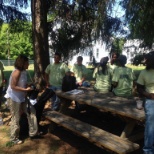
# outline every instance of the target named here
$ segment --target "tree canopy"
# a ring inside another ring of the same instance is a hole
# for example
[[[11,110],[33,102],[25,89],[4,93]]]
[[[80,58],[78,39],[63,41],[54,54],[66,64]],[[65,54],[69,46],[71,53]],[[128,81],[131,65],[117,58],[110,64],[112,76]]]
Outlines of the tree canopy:
[[[11,27],[7,24],[3,24],[1,28],[0,37],[0,59],[16,59],[19,54],[23,54],[27,55],[30,59],[33,59],[32,39],[31,32],[31,23],[26,22],[22,22],[22,29],[20,32],[19,30],[15,32],[14,32],[13,28],[9,28]],[[16,20],[16,24],[18,23]],[[20,24],[21,26],[21,23]]]
[[[144,41],[143,44],[148,46],[151,47],[154,41],[154,28],[153,30],[154,24],[154,1],[152,0],[121,0],[121,3],[120,3],[125,10],[126,12],[126,22],[128,23],[130,32],[129,38],[131,38],[140,39]]]
[[[124,32],[120,19],[111,17],[112,8],[115,2],[114,0],[104,0],[100,1],[94,0],[89,1],[87,0],[72,0],[71,4],[70,1],[65,1],[67,0],[61,2],[59,1],[52,1],[52,6],[50,9],[49,14],[52,20],[50,21],[49,28],[52,45],[51,47],[55,50],[57,50],[63,53],[65,57],[72,55],[73,51],[74,51],[78,52],[80,48],[81,49],[91,45],[92,41],[94,41],[99,38],[106,42],[109,42],[111,37],[120,31],[122,33]],[[57,26],[58,28],[55,27]]]
[[[28,0],[10,0],[12,1],[8,0],[0,0],[0,18],[1,22],[6,22],[8,23],[14,20],[19,19],[17,20],[22,20],[26,21],[28,19],[28,15],[27,13],[23,13],[21,9],[21,8],[26,7],[28,7]]]

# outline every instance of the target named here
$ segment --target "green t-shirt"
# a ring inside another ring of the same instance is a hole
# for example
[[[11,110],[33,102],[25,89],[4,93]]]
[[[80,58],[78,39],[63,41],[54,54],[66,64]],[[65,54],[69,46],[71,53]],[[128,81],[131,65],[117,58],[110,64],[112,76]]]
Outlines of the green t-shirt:
[[[65,73],[69,71],[69,70],[68,66],[64,63],[60,63],[56,64],[55,63],[53,64],[49,64],[46,69],[45,72],[46,73],[49,75],[49,83],[54,86],[62,86],[62,80],[65,75]]]
[[[115,94],[115,95],[124,97],[128,97],[132,95],[133,83],[134,79],[135,81],[135,76],[132,69],[131,68],[123,67],[117,67],[114,71],[113,75],[112,82],[116,82],[118,83],[117,87],[113,89],[113,91]]]
[[[71,71],[75,74],[76,80],[77,82],[81,82],[82,78],[86,76],[87,74],[87,69],[84,65],[80,65],[74,64],[72,68],[71,67]]]
[[[141,71],[137,81],[138,84],[145,86],[145,90],[149,93],[154,93],[154,69],[145,70],[147,69]]]
[[[102,73],[102,69],[100,66],[99,68],[95,68],[93,75],[93,78],[96,78],[96,82],[94,86],[94,90],[98,91],[99,92],[106,93],[110,91],[111,87],[112,72],[112,69],[108,67],[107,68],[106,73],[104,74]]]
[[[118,66],[114,64],[113,65],[109,64],[109,67],[113,70],[115,70]]]
[[[3,80],[3,73],[4,67],[2,62],[0,60],[0,88],[2,86]]]

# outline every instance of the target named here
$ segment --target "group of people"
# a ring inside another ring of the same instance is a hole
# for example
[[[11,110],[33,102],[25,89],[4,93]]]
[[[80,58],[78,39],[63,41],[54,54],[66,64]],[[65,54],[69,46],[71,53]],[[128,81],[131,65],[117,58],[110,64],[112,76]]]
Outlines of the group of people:
[[[143,149],[144,153],[145,154],[154,154],[154,77],[154,51],[152,51],[146,55],[144,56],[145,64],[146,68],[140,72],[138,79],[136,79],[136,78],[132,70],[132,69],[125,67],[127,60],[126,56],[113,54],[112,57],[111,62],[111,66],[107,65],[108,57],[105,57],[101,59],[100,64],[95,70],[93,75],[96,77],[96,84],[94,85],[94,89],[98,91],[104,92],[108,92],[111,90],[114,94],[118,96],[127,97],[132,95],[133,86],[136,86],[140,98],[144,100],[145,121],[144,143],[144,145]]]
[[[27,101],[26,97],[29,92],[33,90],[31,86],[28,86],[27,73],[26,69],[27,70],[29,65],[29,61],[27,57],[24,55],[19,55],[15,61],[14,66],[15,69],[12,72],[10,76],[8,87],[5,95],[10,111],[12,117],[11,118],[11,126],[10,124],[11,134],[10,139],[13,144],[19,144],[23,143],[23,141],[19,139],[19,135],[20,129],[19,121],[22,113],[26,113],[27,115],[28,122],[29,126],[29,135],[31,139],[34,139],[39,137],[40,135],[37,120],[36,113],[36,109],[31,105],[30,109],[31,111],[30,113],[28,112],[27,107]],[[61,62],[61,54],[57,52],[56,52],[54,56],[54,62],[53,64],[49,64],[45,70],[45,72],[44,79],[46,84],[46,88],[51,89],[54,91],[58,90],[62,88],[62,80],[65,75],[70,75],[71,73],[70,69],[68,67],[65,63]],[[84,74],[86,71],[86,67],[82,64],[82,60],[83,60],[81,56],[79,56],[77,61],[77,65],[75,65],[72,69],[75,74],[77,71],[76,78],[76,82],[77,86],[81,86],[84,85],[89,86],[87,81],[86,83]],[[54,94],[52,98],[52,110],[58,110],[60,106],[60,99]],[[1,75],[2,81],[4,76],[5,75]],[[2,67],[2,71],[3,73],[3,69]]]
[[[154,111],[153,113],[154,105],[154,80],[152,76],[154,76],[154,52],[151,52],[145,56],[146,69],[142,70],[137,80],[132,69],[125,66],[127,60],[126,56],[115,53],[112,53],[110,65],[108,57],[103,57],[100,61],[99,65],[94,69],[93,76],[96,80],[94,87],[94,91],[95,90],[102,93],[107,93],[112,91],[116,96],[127,97],[132,95],[133,86],[136,85],[140,97],[145,98],[145,104],[144,106],[146,115],[145,132],[145,141],[143,150],[145,154],[154,154]],[[12,73],[9,80],[9,85],[5,96],[7,100],[10,107],[10,111],[12,116],[11,121],[11,141],[16,144],[19,144],[23,142],[19,138],[19,129],[20,131],[19,120],[22,112],[26,112],[29,124],[29,137],[35,137],[38,133],[38,128],[37,123],[35,119],[35,110],[33,113],[34,117],[33,118],[27,113],[25,97],[27,92],[33,90],[27,86],[27,74],[26,69],[28,69],[28,58],[23,55],[19,55],[15,62],[14,66],[15,68]],[[46,87],[55,91],[62,88],[62,81],[65,75],[74,75],[76,79],[76,86],[90,86],[90,82],[86,81],[87,72],[87,68],[82,64],[83,58],[78,55],[76,64],[70,69],[65,63],[61,62],[61,53],[56,52],[54,56],[54,64],[49,64],[45,70],[45,74],[44,78],[46,82]],[[55,94],[52,98],[52,110],[58,110],[60,106],[60,100]],[[0,66],[0,84],[2,85],[3,78],[4,76],[2,72],[4,68]]]
[[[133,87],[135,79],[136,79],[132,69],[124,66],[127,62],[127,59],[125,55],[120,55],[116,53],[113,53],[111,58],[111,62],[109,65],[108,62],[109,58],[108,57],[104,57],[100,60],[100,64],[95,68],[93,75],[94,78],[96,78],[96,82],[94,86],[94,90],[99,91],[97,92],[107,93],[112,91],[116,96],[127,97],[133,96],[132,95]]]

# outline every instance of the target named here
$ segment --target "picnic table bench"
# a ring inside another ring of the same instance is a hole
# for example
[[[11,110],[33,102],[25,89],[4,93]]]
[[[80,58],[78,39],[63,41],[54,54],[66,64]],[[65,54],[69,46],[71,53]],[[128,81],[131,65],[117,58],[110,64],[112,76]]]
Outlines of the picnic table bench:
[[[130,141],[117,136],[113,134],[96,127],[81,121],[71,117],[63,114],[56,111],[47,111],[44,115],[47,119],[52,121],[65,128],[87,139],[91,142],[98,146],[98,147],[110,150],[110,151],[114,151],[116,153],[121,154],[125,154],[133,151],[139,149],[139,145]]]
[[[87,88],[89,89],[83,89],[85,93],[76,95],[65,93],[67,92],[57,91],[56,94],[65,101],[62,103],[67,105],[67,101],[65,100],[73,100],[78,102],[79,103],[84,104],[95,107],[96,108],[102,111],[109,112],[114,115],[119,116],[125,120],[126,124],[124,130],[122,131],[120,136],[111,133],[81,121],[71,117],[55,111],[50,111],[46,112],[45,117],[50,120],[70,130],[94,143],[98,146],[102,148],[104,148],[119,154],[125,154],[133,151],[139,149],[139,145],[133,142],[134,140],[138,139],[143,138],[143,131],[138,133],[139,134],[132,135],[133,130],[136,125],[138,125],[139,122],[144,123],[145,117],[144,111],[136,109],[136,104],[133,99],[124,98],[120,97],[113,96],[112,92],[107,94],[102,94],[94,92],[91,88]]]

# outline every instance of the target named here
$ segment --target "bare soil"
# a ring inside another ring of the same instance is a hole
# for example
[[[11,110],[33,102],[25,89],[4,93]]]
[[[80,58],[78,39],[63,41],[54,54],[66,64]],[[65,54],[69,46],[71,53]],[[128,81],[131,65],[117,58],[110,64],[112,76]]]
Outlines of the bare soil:
[[[10,119],[11,117],[8,109],[5,109],[5,106],[3,106],[0,113],[3,118],[4,124],[3,126],[0,126],[0,154],[110,154],[111,152],[99,148],[93,144],[83,138],[82,138],[71,132],[59,126],[56,126],[53,132],[49,133],[48,129],[49,131],[50,122],[44,119],[43,118],[40,124],[42,125],[41,129],[43,132],[43,138],[39,139],[35,139],[31,140],[28,136],[27,123],[26,119],[23,115],[22,117],[21,128],[20,136],[24,140],[24,144],[11,146],[9,143],[9,131]],[[85,110],[81,112],[77,112],[74,107],[74,103],[69,108],[67,113],[75,118],[76,118],[91,124],[118,135],[120,135],[121,130],[124,128],[124,121],[123,121],[119,118],[115,116],[115,117],[109,113],[105,113],[99,112],[95,109],[87,106],[86,110]],[[142,154],[142,149],[139,149],[139,150],[132,153],[133,154]],[[48,102],[44,110],[48,110],[50,108],[50,104]],[[142,140],[138,142],[142,148],[143,144],[143,140]],[[138,127],[142,127],[144,126],[140,126]]]

